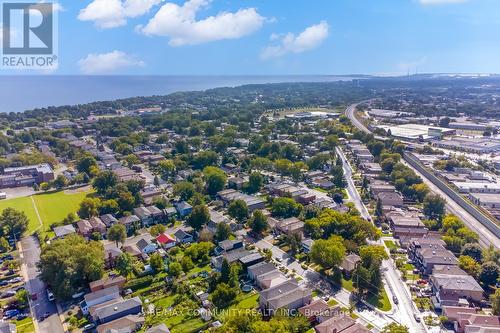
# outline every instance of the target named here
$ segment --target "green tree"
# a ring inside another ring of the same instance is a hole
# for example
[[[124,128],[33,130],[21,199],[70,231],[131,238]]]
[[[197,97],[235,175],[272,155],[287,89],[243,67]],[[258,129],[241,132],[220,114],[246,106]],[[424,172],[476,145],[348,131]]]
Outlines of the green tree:
[[[80,218],[85,219],[98,215],[101,202],[99,198],[92,198],[88,197],[88,198],[83,199],[81,203],[80,202],[80,207],[78,211],[78,214]]]
[[[180,263],[176,262],[170,262],[168,268],[168,272],[169,276],[174,277],[174,278],[180,276],[181,272],[182,274],[183,269]]]
[[[6,238],[4,237],[0,237],[0,253],[4,253],[10,251],[10,246]]]
[[[203,169],[203,174],[206,185],[206,187],[208,194],[213,195],[220,191],[224,189],[227,181],[227,177],[225,173],[221,169],[216,167],[208,166]]]
[[[161,173],[162,178],[167,180],[168,179],[174,175],[176,168],[175,163],[171,160],[163,160],[158,163],[159,172]]]
[[[56,178],[53,182],[53,186],[58,190],[60,190],[64,188],[68,185],[68,180],[65,176],[60,174]]]
[[[392,323],[383,327],[381,333],[409,333],[409,330],[407,326],[401,325],[396,323]]]
[[[10,207],[4,209],[0,216],[0,226],[2,229],[4,234],[10,235],[19,238],[27,229],[29,221],[25,213]]]
[[[43,247],[41,253],[40,260],[37,265],[40,272],[40,277],[45,283],[51,287],[56,297],[63,300],[69,299],[76,291],[88,286],[88,283],[102,278],[104,271],[104,250],[101,243],[92,241],[88,242],[82,237],[75,235],[71,235],[63,239],[57,239],[50,244]]]
[[[76,166],[77,170],[81,173],[91,174],[92,169],[93,167],[97,167],[97,162],[95,158],[91,155],[87,153],[83,154],[78,158],[76,162]]]
[[[237,294],[236,290],[229,285],[225,283],[220,283],[211,295],[211,299],[213,304],[218,308],[220,309],[224,308],[228,306],[233,302],[237,295]]]
[[[481,271],[480,269],[479,279],[483,284],[487,286],[494,285],[497,281],[499,277],[500,270],[498,265],[496,263],[489,261],[491,262],[486,262],[481,265]]]
[[[228,224],[223,222],[222,222],[218,224],[217,225],[215,235],[215,239],[218,241],[222,241],[228,239],[230,235],[231,230]]]
[[[135,260],[136,260],[133,256],[126,252],[123,252],[117,259],[116,264],[116,268],[119,273],[125,278],[129,277],[132,272],[133,272]]]
[[[500,315],[500,288],[497,288],[494,293],[490,295],[490,300],[492,304],[493,314],[497,316]]]
[[[155,273],[158,273],[164,270],[164,264],[163,259],[158,252],[154,253],[150,256],[149,263]]]
[[[229,263],[226,258],[224,258],[221,265],[220,278],[220,280],[219,281],[223,283],[228,283],[230,279],[230,275],[231,271]]]
[[[478,276],[482,266],[471,257],[466,255],[461,255],[459,258],[459,267],[465,271],[465,272],[474,277]]]
[[[154,237],[156,237],[161,234],[165,232],[166,231],[166,227],[165,226],[161,224],[159,224],[152,226],[150,229],[150,234]]]
[[[232,201],[228,207],[228,214],[232,217],[236,219],[240,222],[243,222],[248,216],[248,208],[246,202],[240,199]]]
[[[273,200],[271,208],[271,212],[274,217],[286,218],[299,215],[302,209],[302,205],[296,202],[293,198],[282,197],[281,198],[277,198]]]
[[[465,244],[462,248],[462,255],[468,256],[472,258],[477,262],[481,262],[482,260],[482,249],[480,245],[476,243],[467,243],[469,244]]]
[[[264,182],[264,178],[261,173],[257,172],[252,172],[249,177],[249,181],[245,188],[246,192],[251,193],[255,193],[259,191],[262,187]]]
[[[432,219],[436,219],[436,220],[440,221],[444,215],[445,211],[445,202],[443,198],[436,194],[429,193],[425,197],[423,201],[423,211],[426,216]]]
[[[118,178],[115,174],[114,172],[108,170],[100,172],[96,177],[95,177],[92,185],[95,190],[100,194],[103,195],[110,188],[114,186],[118,183]]]
[[[255,210],[252,217],[249,222],[249,225],[253,232],[259,235],[264,233],[269,227],[267,220],[267,217],[263,214],[261,210]]]
[[[181,200],[187,201],[196,194],[195,188],[194,186],[191,182],[185,181],[182,182],[176,183],[174,186],[173,193],[175,196],[179,196]]]
[[[189,256],[184,256],[181,260],[180,264],[181,264],[183,271],[187,273],[188,272],[194,267],[194,263],[193,262]]]
[[[187,220],[187,224],[192,227],[195,231],[197,231],[201,230],[203,226],[207,224],[210,220],[210,216],[208,208],[206,205],[199,205],[193,207],[192,211]]]
[[[115,224],[109,228],[107,232],[107,236],[108,240],[113,241],[115,242],[117,247],[118,247],[118,243],[124,243],[127,236],[126,229],[124,225],[120,224]]]
[[[40,185],[40,189],[44,192],[46,192],[50,190],[51,186],[52,185],[46,182],[42,182]]]
[[[322,239],[314,241],[309,255],[312,261],[320,266],[324,269],[328,269],[338,265],[341,263],[345,255],[346,249],[343,243],[343,239],[338,236],[333,236],[326,240]]]

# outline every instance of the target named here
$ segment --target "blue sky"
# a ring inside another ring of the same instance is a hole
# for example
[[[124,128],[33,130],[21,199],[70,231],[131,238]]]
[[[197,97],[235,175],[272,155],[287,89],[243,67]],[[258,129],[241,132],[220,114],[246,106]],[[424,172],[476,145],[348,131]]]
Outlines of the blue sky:
[[[59,68],[54,73],[63,74],[230,75],[329,74],[404,74],[408,72],[479,72],[500,73],[500,21],[498,17],[500,2],[496,0],[226,0],[177,0],[171,1],[149,0],[60,0],[59,23]]]

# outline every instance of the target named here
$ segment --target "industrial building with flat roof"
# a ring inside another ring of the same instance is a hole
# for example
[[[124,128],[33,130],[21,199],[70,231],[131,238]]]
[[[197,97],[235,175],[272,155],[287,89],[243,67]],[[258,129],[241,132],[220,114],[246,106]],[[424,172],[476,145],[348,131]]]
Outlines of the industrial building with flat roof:
[[[452,138],[454,139],[433,142],[433,145],[437,147],[448,149],[458,150],[468,152],[482,154],[486,154],[496,152],[500,152],[500,140],[496,139],[486,138]]]
[[[403,124],[401,125],[396,125],[392,126],[386,125],[380,125],[375,127],[381,128],[388,132],[390,131],[390,135],[397,138],[413,141],[426,140],[438,138],[439,139],[444,136],[453,135],[457,132],[453,129],[445,128],[433,126],[429,126],[417,124]]]

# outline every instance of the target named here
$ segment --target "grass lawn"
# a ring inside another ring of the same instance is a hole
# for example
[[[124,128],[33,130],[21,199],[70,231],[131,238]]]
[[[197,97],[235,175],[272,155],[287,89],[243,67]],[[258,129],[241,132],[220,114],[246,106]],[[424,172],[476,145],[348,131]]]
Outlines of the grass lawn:
[[[39,226],[39,222],[32,201],[31,197],[19,197],[21,198],[16,198],[5,200],[0,201],[0,212],[9,207],[17,210],[25,212],[29,220],[28,229],[30,232],[34,230]]]
[[[23,197],[0,201],[0,211],[3,211],[5,208],[10,207],[25,212],[29,220],[28,232],[31,233],[39,227],[39,223],[33,203],[35,203],[43,223],[42,233],[48,231],[49,227],[52,223],[60,221],[70,213],[76,213],[82,200],[91,192],[89,191],[77,191],[70,193],[65,193],[65,191],[60,191],[58,192],[44,193],[35,195],[31,197]]]
[[[319,187],[315,187],[314,189],[320,192],[324,193],[328,193],[328,191]]]
[[[34,324],[32,320],[32,318],[28,317],[19,321],[15,321],[16,329],[17,327],[17,333],[30,333],[35,332]]]
[[[353,283],[352,279],[346,280],[343,276],[342,278],[342,287],[351,292],[353,291],[354,287],[353,288]]]
[[[387,294],[384,288],[379,296],[373,295],[369,297],[368,296],[367,302],[372,305],[383,311],[389,311],[392,307],[392,306],[389,299]]]
[[[398,247],[397,246],[394,241],[390,240],[384,240],[384,242],[386,246],[389,250],[394,249],[392,250],[397,250]]]
[[[326,303],[330,306],[334,306],[338,304],[338,300],[337,302],[336,300],[332,298]]]
[[[241,293],[236,297],[236,302],[227,308],[222,310],[217,317],[217,318],[223,322],[227,320],[232,316],[241,316],[245,310],[255,309],[258,306],[259,294],[254,291],[249,293]]]

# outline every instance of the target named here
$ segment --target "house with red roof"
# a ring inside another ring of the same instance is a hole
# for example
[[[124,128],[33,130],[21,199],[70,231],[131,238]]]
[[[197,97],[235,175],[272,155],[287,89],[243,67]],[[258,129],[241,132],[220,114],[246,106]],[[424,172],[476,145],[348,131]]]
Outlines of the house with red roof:
[[[156,240],[160,246],[161,246],[165,249],[168,249],[173,247],[176,245],[176,241],[174,237],[165,233],[160,233],[156,238]]]

